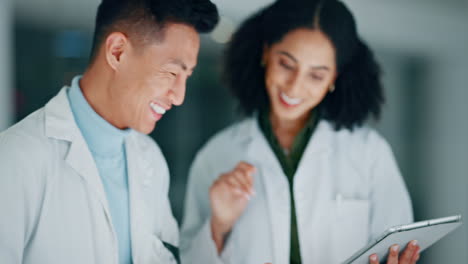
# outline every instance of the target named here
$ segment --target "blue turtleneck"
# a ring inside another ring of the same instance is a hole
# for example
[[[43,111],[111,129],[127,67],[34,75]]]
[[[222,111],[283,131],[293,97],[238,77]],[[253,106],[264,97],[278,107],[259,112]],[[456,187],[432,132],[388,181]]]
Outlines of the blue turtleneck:
[[[96,113],[86,100],[80,88],[79,83],[81,76],[78,76],[73,79],[71,87],[68,91],[68,96],[75,121],[81,132],[96,163],[106,194],[112,219],[112,223],[118,239],[119,260],[119,264],[129,264],[132,262],[130,224],[129,201],[129,193],[126,156],[124,144],[125,139],[131,130],[120,130],[109,123]]]

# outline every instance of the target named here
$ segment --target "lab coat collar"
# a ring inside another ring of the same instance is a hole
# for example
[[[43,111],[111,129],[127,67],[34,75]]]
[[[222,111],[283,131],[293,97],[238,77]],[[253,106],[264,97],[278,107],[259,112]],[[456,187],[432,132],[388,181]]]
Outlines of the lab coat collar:
[[[75,122],[70,106],[67,95],[69,87],[65,86],[59,93],[46,104],[45,109],[45,133],[47,137],[59,140],[70,142],[69,150],[65,158],[66,163],[78,173],[88,184],[94,192],[104,208],[105,214],[109,225],[112,226],[111,216],[108,203],[100,176],[93,157],[78,127]],[[114,231],[114,239],[116,235]]]
[[[316,154],[321,153],[325,154],[331,150],[333,145],[331,143],[331,136],[333,133],[333,127],[328,121],[324,120],[320,120],[318,123],[316,128],[313,133],[311,138],[308,143],[303,155],[305,155],[306,152]],[[255,114],[249,121],[248,126],[249,144],[248,148],[250,149],[254,147],[254,146],[258,147],[258,144],[264,144],[269,145],[263,134],[259,126],[257,114]]]
[[[252,160],[257,160],[262,164],[270,164],[269,169],[276,171],[282,171],[280,164],[270,147],[267,140],[260,129],[257,116],[255,116],[247,122],[246,130],[239,133],[247,132],[248,137],[246,143],[247,156]],[[297,169],[296,174],[305,165],[303,161],[308,159],[309,156],[321,157],[331,152],[333,148],[333,143],[332,136],[334,133],[332,125],[328,121],[320,120],[305,149],[302,157]]]
[[[46,104],[45,109],[45,133],[47,137],[68,141],[70,142],[78,136],[80,135],[79,130],[74,120],[74,119],[67,96],[67,92],[69,88],[66,86],[61,89],[59,93]]]

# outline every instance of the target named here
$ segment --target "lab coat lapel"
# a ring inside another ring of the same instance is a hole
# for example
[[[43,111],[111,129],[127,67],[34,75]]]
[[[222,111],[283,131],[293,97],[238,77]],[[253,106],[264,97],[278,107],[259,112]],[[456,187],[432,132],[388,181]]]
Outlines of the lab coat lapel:
[[[150,186],[155,183],[151,181],[151,177],[156,172],[147,159],[144,158],[149,156],[142,151],[144,150],[139,150],[136,140],[136,132],[132,131],[125,143],[127,162],[127,169],[129,185],[130,211],[131,232],[132,242],[132,252],[135,263],[142,263],[145,261],[141,258],[146,255],[142,251],[149,246],[142,244],[145,240],[145,236],[149,236],[149,234],[145,234],[143,230],[149,230],[144,227],[151,223],[144,222],[149,219],[144,217],[146,213],[151,212],[145,200],[145,193]],[[151,208],[151,210],[159,210],[156,208]]]
[[[94,160],[85,141],[81,136],[72,141],[70,147],[69,152],[66,158],[66,162],[85,180],[94,192],[102,205],[106,215],[108,223],[112,225],[108,202],[100,176]]]
[[[273,263],[289,263],[289,250],[285,250],[285,242],[290,240],[289,234],[290,224],[290,210],[289,185],[287,180],[283,173],[280,165],[275,155],[268,144],[260,129],[256,118],[253,118],[250,125],[250,133],[251,140],[247,148],[248,161],[252,163],[258,170],[256,175],[261,183],[255,187],[264,186],[271,225],[273,252]]]
[[[332,180],[330,171],[331,151],[333,147],[331,136],[333,133],[332,128],[327,121],[320,121],[317,126],[304,152],[294,177],[294,197],[296,210],[296,214],[301,250],[302,260],[307,263],[318,263],[319,256],[324,253],[322,251],[324,243],[329,237],[327,230],[317,229],[315,233],[310,233],[312,227],[317,227],[322,226],[319,221],[323,221],[327,217],[323,213],[329,211],[330,190]]]
[[[109,225],[112,226],[112,222],[107,199],[105,194],[103,185],[97,168],[95,162],[83,137],[76,124],[68,101],[67,92],[68,87],[64,87],[57,96],[50,100],[45,107],[45,121],[46,135],[49,137],[70,142],[70,146],[67,154],[65,158],[66,163],[78,173],[82,177],[92,190],[102,205]]]
[[[321,192],[326,179],[322,175],[328,175],[328,165],[330,161],[330,156],[332,145],[331,139],[332,129],[329,123],[325,121],[320,121],[310,139],[302,156],[294,177],[294,191],[298,196],[299,200],[307,195],[308,205],[313,208],[314,206],[313,202],[318,202],[320,197],[324,197]]]

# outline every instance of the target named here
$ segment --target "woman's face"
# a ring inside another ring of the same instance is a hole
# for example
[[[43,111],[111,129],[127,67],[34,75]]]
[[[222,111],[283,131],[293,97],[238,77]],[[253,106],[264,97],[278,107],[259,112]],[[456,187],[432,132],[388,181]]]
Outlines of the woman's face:
[[[303,120],[308,117],[310,111],[322,101],[332,85],[333,85],[337,74],[335,59],[335,50],[330,40],[321,32],[317,30],[303,29],[296,29],[286,34],[281,41],[264,48],[263,59],[266,68],[265,81],[270,103],[270,109],[274,117],[279,120],[288,121],[294,121]]]

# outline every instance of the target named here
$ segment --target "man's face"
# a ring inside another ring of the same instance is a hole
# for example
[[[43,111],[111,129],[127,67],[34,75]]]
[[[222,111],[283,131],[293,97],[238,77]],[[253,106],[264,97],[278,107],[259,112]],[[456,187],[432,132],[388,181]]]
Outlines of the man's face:
[[[154,129],[157,121],[161,119],[164,113],[170,109],[173,105],[178,106],[183,103],[185,95],[187,78],[191,75],[196,64],[200,43],[199,35],[192,27],[181,24],[168,24],[165,30],[163,41],[149,44],[142,47],[134,46],[120,58],[120,65],[114,73],[114,87],[110,87],[113,111],[117,115],[113,119],[119,120],[119,128],[131,128],[145,134],[151,133]]]

